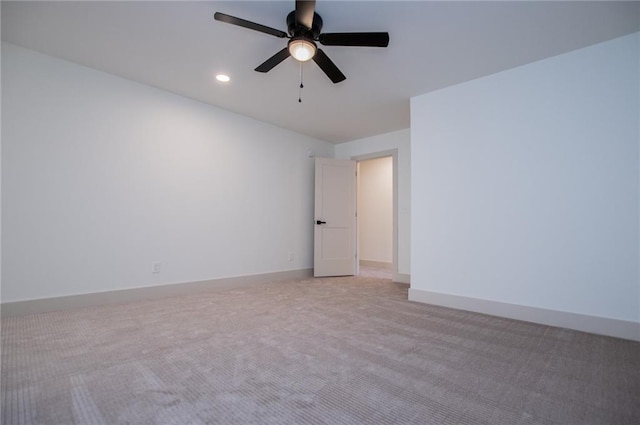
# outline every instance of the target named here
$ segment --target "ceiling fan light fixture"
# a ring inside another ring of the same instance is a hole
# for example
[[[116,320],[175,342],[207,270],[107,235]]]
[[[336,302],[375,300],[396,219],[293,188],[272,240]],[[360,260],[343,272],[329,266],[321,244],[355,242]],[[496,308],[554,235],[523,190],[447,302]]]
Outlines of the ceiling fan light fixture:
[[[214,19],[220,21],[281,38],[290,38],[287,45],[255,68],[256,72],[266,73],[285,60],[292,57],[301,63],[312,59],[323,72],[334,84],[344,81],[346,77],[316,43],[328,46],[388,47],[390,35],[386,32],[356,32],[334,33],[322,33],[323,21],[320,15],[315,12],[315,0],[296,0],[295,9],[287,15],[286,20],[288,32],[286,32],[219,12],[214,13]]]
[[[290,40],[288,44],[288,48],[289,52],[293,58],[301,62],[307,61],[313,58],[317,50],[316,45],[313,41],[303,37],[295,37]]]

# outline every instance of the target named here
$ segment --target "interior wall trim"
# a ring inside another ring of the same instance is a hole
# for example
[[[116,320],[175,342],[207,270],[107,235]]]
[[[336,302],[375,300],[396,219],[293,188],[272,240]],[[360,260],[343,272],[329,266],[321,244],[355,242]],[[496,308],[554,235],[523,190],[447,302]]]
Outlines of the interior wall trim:
[[[312,269],[299,269],[295,270],[231,277],[200,281],[152,286],[93,293],[2,303],[0,305],[0,313],[1,317],[17,316],[67,310],[113,304],[120,304],[135,301],[156,299],[174,296],[189,295],[220,290],[299,279],[312,277]]]
[[[386,269],[392,269],[393,267],[393,263],[391,262],[376,261],[370,260],[366,260],[360,259],[359,262],[360,266],[369,267],[381,268]]]
[[[412,301],[464,310],[541,324],[626,339],[640,341],[640,323],[610,318],[575,313],[514,304],[421,290],[411,288],[407,298]]]

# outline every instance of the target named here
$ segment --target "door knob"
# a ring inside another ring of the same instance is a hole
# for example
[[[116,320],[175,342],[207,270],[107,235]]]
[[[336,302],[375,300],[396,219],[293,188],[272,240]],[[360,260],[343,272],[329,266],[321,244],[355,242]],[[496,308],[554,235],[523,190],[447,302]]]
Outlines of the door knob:
[[[326,223],[325,221],[317,220],[316,223],[317,225],[326,224]]]

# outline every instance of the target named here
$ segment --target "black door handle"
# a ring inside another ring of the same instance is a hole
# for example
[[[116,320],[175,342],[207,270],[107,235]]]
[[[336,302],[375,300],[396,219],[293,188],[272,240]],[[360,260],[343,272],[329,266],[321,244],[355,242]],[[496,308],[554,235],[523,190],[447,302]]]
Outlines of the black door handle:
[[[317,220],[316,223],[317,225],[326,224],[326,223],[325,221]]]

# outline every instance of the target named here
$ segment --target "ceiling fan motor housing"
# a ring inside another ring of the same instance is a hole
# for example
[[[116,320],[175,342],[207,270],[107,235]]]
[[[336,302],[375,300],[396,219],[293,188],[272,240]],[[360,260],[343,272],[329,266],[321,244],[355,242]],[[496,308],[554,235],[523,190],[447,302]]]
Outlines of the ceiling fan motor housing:
[[[317,40],[321,32],[323,24],[322,18],[318,14],[314,12],[313,24],[311,29],[307,28],[296,21],[296,13],[297,12],[293,11],[288,14],[286,21],[287,21],[288,32],[291,37],[304,37],[313,40]]]

